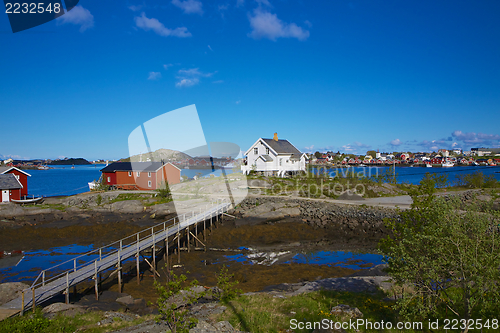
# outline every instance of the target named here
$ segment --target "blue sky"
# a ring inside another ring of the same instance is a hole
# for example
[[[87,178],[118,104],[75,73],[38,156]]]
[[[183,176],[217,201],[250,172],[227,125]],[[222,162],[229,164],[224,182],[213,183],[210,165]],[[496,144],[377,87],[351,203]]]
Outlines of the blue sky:
[[[0,107],[3,138],[0,142],[0,155],[27,158],[83,157],[89,159],[127,157],[129,134],[143,123],[168,111],[195,104],[207,141],[227,141],[237,143],[244,151],[260,137],[271,137],[275,131],[303,151],[330,150],[361,154],[371,149],[386,151],[431,151],[440,148],[500,147],[500,1],[368,1],[222,0],[125,1],[121,2],[81,0],[78,6],[58,19],[32,29],[12,34],[6,13],[0,14],[0,42],[2,46],[0,66]]]

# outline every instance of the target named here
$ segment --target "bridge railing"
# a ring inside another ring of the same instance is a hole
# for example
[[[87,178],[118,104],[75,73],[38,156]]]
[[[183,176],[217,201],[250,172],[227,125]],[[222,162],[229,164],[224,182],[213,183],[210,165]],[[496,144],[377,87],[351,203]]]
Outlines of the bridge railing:
[[[191,213],[186,213],[142,230],[138,232],[114,242],[90,251],[41,271],[34,281],[31,286],[23,290],[22,293],[33,292],[37,288],[42,287],[51,282],[61,278],[87,266],[94,265],[96,274],[102,270],[97,264],[104,258],[115,254],[119,255],[124,250],[133,246],[138,247],[140,242],[160,233],[164,232],[169,228],[178,224],[178,230],[182,230],[189,225],[183,222],[199,215],[205,220],[209,218],[223,213],[230,204],[227,199],[221,198],[207,206],[204,211],[200,207],[199,212],[195,211],[191,211]],[[209,209],[226,203],[215,211]],[[69,264],[73,267],[68,268]]]

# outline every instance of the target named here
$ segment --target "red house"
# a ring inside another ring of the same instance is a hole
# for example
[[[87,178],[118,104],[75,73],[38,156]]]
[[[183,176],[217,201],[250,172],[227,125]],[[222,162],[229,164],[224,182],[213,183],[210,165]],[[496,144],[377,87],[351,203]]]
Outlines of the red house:
[[[166,182],[170,185],[180,183],[180,177],[181,169],[170,163],[165,164],[161,162],[114,162],[101,170],[103,179],[108,185],[124,189],[153,190],[160,189]]]
[[[10,202],[12,199],[17,200],[21,200],[21,191],[23,187],[17,178],[12,174],[0,174],[0,192],[1,198],[0,196],[1,202]]]
[[[6,175],[10,174],[14,176],[22,186],[20,193],[20,197],[18,198],[12,198],[15,199],[22,199],[22,198],[27,196],[28,194],[28,177],[32,176],[24,171],[12,166],[8,166],[10,167],[0,167],[0,175]]]

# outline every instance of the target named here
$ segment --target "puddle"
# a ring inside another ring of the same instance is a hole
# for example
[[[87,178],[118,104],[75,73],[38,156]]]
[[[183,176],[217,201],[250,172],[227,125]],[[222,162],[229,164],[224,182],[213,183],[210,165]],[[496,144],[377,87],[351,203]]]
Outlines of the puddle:
[[[322,265],[348,268],[353,269],[367,269],[383,263],[383,256],[376,254],[359,253],[339,251],[321,251],[306,253],[299,253],[290,251],[272,252],[263,252],[248,248],[242,248],[238,250],[246,250],[245,253],[240,253],[232,255],[225,255],[216,263],[228,263],[235,262],[244,264],[259,265],[265,265],[270,266],[274,264],[297,264]]]
[[[263,251],[247,247],[239,247],[236,251],[242,251],[234,254],[223,254],[219,252],[212,252],[207,255],[213,258],[213,264],[227,264],[236,263],[246,265],[274,266],[282,264],[302,264],[354,269],[367,269],[382,263],[383,255],[340,251],[320,251],[304,253],[293,251]],[[97,249],[92,245],[85,246],[73,244],[68,246],[52,248],[48,250],[28,251],[17,254],[4,255],[0,257],[0,283],[24,281],[31,282],[40,274],[41,270],[47,269],[67,261],[71,261],[63,264],[56,269],[46,274],[51,275],[73,268],[74,262],[70,260],[79,255]],[[76,260],[78,266],[92,261],[99,257],[96,252]],[[130,258],[124,261],[135,260]]]
[[[39,275],[42,270],[50,268],[62,263],[65,263],[50,272],[47,272],[47,278],[58,273],[74,268],[74,261],[69,261],[80,255],[96,249],[93,245],[84,246],[75,244],[67,246],[52,248],[48,250],[27,251],[23,251],[19,254],[2,256],[0,258],[0,283],[11,282],[31,282]],[[77,259],[76,263],[78,267],[86,263],[93,261],[99,257],[99,253],[93,253]],[[130,258],[121,262],[126,262],[134,258]],[[113,250],[113,248],[108,247],[107,250]]]

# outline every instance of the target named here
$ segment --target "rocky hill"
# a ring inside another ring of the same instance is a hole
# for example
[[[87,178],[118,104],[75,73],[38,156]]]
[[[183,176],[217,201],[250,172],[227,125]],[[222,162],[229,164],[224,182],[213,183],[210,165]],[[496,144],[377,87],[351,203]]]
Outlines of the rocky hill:
[[[146,153],[135,155],[125,159],[120,160],[123,161],[147,161],[148,158],[153,161],[159,161],[163,160],[166,162],[171,162],[178,161],[191,158],[189,155],[175,150],[167,149],[158,149],[150,154]]]

